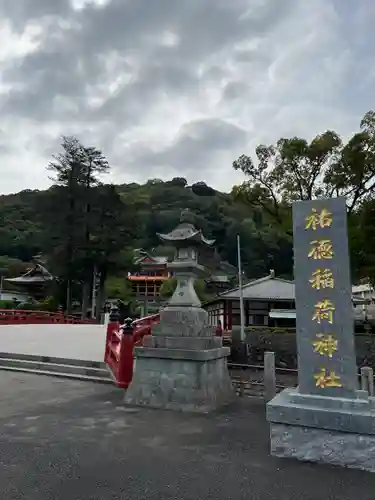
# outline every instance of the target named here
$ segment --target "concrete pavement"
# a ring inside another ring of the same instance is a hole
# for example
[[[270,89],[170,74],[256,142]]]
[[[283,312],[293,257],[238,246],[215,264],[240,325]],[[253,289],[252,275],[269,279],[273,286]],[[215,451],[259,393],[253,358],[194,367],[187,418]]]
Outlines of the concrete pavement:
[[[2,500],[126,500],[201,500],[205,499],[226,500],[373,500],[375,488],[375,475],[364,472],[277,459],[268,455],[268,427],[265,419],[263,402],[255,399],[241,398],[232,408],[207,416],[129,408],[122,406],[123,392],[113,387],[32,375],[0,372],[0,484]]]

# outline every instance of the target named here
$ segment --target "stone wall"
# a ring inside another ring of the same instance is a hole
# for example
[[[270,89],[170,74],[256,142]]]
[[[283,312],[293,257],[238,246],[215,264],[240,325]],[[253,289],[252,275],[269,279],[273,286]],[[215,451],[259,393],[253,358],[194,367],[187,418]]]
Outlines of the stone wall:
[[[280,367],[293,368],[297,368],[297,358],[296,335],[294,328],[278,328],[256,327],[246,327],[246,340],[249,347],[250,358],[249,363],[254,364],[263,364],[264,351],[274,351],[276,358],[276,365]],[[375,334],[370,334],[359,333],[355,335],[355,340],[358,366],[372,366],[375,370]],[[235,351],[236,348],[236,339],[234,338],[233,345]]]

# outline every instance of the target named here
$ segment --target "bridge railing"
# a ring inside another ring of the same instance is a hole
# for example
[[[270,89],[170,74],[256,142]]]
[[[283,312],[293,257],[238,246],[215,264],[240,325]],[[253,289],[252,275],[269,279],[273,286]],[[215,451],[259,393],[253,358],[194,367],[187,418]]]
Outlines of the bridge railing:
[[[106,342],[104,360],[108,367],[117,387],[122,388],[127,388],[131,381],[133,376],[134,354],[134,346],[142,345],[142,341],[145,335],[151,334],[152,326],[160,322],[160,314],[155,314],[133,321],[130,326],[124,325],[120,325],[118,321],[108,323],[107,327]]]
[[[152,326],[158,324],[160,321],[160,314],[150,315],[133,321],[133,335],[134,345],[141,345],[144,336],[152,334]]]
[[[96,321],[89,319],[81,319],[71,315],[65,315],[65,313],[44,311],[11,309],[0,309],[0,325],[38,324],[92,324]]]
[[[134,346],[142,345],[142,341],[145,335],[151,334],[151,328],[160,321],[160,315],[156,314],[133,321],[129,326],[125,325],[120,325],[118,321],[110,321],[107,326],[106,342],[104,360],[111,373],[117,387],[122,388],[127,388],[131,381],[133,376],[134,356]]]
[[[121,388],[127,388],[131,381],[133,376],[134,356],[134,347],[142,345],[143,338],[147,335],[151,335],[153,326],[160,323],[160,314],[154,314],[135,320],[128,329],[125,324],[121,326],[117,321],[108,323],[107,328],[106,343],[104,361],[107,365],[117,386]],[[212,326],[217,336],[223,336],[223,332]]]

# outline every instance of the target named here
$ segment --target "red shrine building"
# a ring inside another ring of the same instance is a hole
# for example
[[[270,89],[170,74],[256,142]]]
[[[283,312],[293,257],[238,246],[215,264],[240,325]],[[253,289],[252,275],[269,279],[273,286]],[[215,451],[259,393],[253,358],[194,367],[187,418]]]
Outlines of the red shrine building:
[[[134,294],[138,299],[150,301],[158,300],[160,296],[160,288],[164,281],[168,279],[171,275],[167,268],[168,258],[164,256],[153,256],[142,250],[136,258],[134,262],[138,265],[139,270],[133,273],[129,272],[127,277],[132,285],[132,290]]]

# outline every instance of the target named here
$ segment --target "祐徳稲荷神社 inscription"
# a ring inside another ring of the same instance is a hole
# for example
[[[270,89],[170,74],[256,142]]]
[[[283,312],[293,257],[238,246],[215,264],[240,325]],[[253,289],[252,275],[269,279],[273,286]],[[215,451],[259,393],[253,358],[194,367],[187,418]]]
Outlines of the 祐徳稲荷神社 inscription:
[[[325,394],[330,391],[329,395],[334,395],[334,391],[340,391],[340,395],[354,391],[356,387],[356,369],[354,355],[353,320],[347,239],[346,210],[345,198],[309,201],[295,203],[293,207],[293,230],[294,244],[297,328],[297,337],[299,361],[299,384],[301,392]]]
[[[313,208],[311,212],[306,218],[305,230],[311,229],[315,232],[318,227],[322,229],[331,227],[333,222],[333,216],[325,207],[319,213]],[[315,352],[322,356],[333,357],[333,352],[337,351],[338,341],[332,334],[326,335],[319,333],[315,336],[317,340],[311,342]],[[333,246],[330,239],[311,241],[308,257],[317,260],[333,259],[334,255]],[[333,303],[328,299],[325,298],[315,304],[312,320],[320,324],[324,319],[332,325],[334,321],[334,314],[335,308]],[[334,288],[334,278],[331,270],[317,268],[312,274],[309,282],[314,289],[319,290],[326,288]],[[334,371],[329,371],[326,367],[322,367],[318,373],[314,374],[315,383],[316,387],[322,388],[331,387],[342,387],[340,381],[340,377],[336,375]]]

